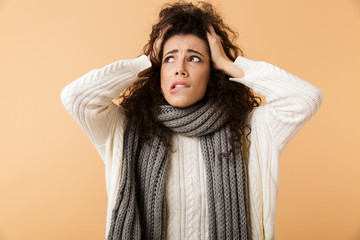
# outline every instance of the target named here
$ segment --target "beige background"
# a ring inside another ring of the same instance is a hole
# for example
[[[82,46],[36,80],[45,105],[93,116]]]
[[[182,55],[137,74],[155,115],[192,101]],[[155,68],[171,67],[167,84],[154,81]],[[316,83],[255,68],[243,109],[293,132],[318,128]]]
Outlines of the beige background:
[[[107,200],[103,164],[94,148],[80,128],[65,110],[60,101],[60,92],[64,86],[93,68],[97,68],[121,58],[133,58],[140,54],[142,47],[147,41],[151,26],[163,2],[159,0],[146,1],[96,0],[0,0],[0,137],[0,240],[37,239],[104,239]],[[360,0],[355,0],[215,0],[214,3],[223,14],[225,21],[240,33],[239,45],[243,46],[248,58],[267,61],[316,85],[324,92],[324,102],[319,111],[289,144],[281,157],[281,184],[278,202],[276,231],[278,239],[360,239],[360,118],[358,100],[360,81],[359,59],[360,55]]]

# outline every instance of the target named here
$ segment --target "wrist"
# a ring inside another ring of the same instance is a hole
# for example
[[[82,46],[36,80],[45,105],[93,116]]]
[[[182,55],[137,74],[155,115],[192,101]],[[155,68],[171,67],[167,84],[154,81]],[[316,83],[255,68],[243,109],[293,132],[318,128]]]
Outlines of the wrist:
[[[232,63],[230,59],[227,58],[226,60],[225,58],[220,60],[219,60],[216,67],[217,67],[217,69],[224,71],[230,67],[228,66]]]
[[[221,67],[218,68],[223,71],[228,75],[231,77],[236,78],[241,78],[245,75],[241,68],[240,68],[233,63],[229,58],[228,60],[224,60],[221,64]]]

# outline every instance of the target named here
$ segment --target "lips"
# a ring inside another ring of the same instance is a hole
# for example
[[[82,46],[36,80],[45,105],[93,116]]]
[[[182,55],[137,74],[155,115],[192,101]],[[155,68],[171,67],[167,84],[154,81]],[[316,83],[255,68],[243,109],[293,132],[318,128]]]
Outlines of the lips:
[[[171,86],[170,90],[169,91],[170,93],[174,93],[180,90],[181,89],[185,88],[189,88],[190,86],[187,82],[183,81],[175,81]]]

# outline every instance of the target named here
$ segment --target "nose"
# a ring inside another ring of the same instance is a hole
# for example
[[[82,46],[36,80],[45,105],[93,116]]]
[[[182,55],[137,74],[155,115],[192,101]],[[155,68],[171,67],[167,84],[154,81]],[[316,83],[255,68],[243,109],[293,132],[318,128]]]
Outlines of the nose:
[[[181,65],[177,66],[175,73],[176,76],[179,77],[188,77],[188,73],[184,67],[183,64],[179,64]]]

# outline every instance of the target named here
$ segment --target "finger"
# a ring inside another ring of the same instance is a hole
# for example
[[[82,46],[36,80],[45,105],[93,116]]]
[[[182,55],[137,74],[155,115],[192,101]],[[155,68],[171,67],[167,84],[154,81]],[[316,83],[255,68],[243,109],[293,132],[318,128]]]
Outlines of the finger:
[[[211,30],[214,32],[213,33],[207,32],[207,38],[210,44],[214,44],[219,41],[218,40],[219,37],[214,31],[215,30]]]
[[[161,45],[164,39],[164,37],[166,33],[172,26],[172,25],[168,24],[170,25],[168,25],[159,32],[159,36],[157,38],[154,43],[155,44],[154,53],[157,54],[160,50]]]
[[[216,33],[213,26],[211,25],[209,25],[208,30],[209,33],[211,33],[209,34],[213,36],[217,34]]]
[[[209,27],[209,32],[207,32],[208,41],[215,42],[221,42],[221,40],[219,36],[215,31],[214,27],[211,24]]]
[[[206,33],[207,37],[208,40],[212,38],[213,38],[210,32],[208,32]]]
[[[166,33],[172,26],[173,25],[167,25],[164,29],[160,31],[159,38],[159,39],[163,39],[163,38]]]
[[[216,34],[212,25],[211,24],[208,28],[207,33],[207,37],[210,38],[214,38],[214,34]]]

